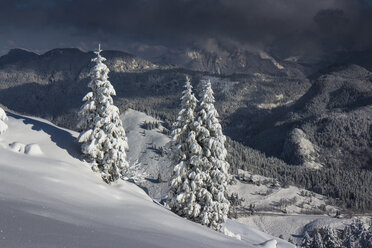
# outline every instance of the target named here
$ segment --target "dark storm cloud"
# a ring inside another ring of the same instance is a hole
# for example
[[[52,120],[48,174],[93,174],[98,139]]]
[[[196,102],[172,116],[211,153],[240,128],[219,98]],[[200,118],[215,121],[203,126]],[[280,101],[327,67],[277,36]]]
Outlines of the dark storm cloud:
[[[89,42],[93,40],[100,40],[117,44],[135,42],[139,44],[147,44],[175,47],[180,47],[192,44],[202,44],[204,40],[212,39],[220,46],[229,46],[233,44],[237,46],[244,46],[248,45],[264,48],[285,56],[292,53],[314,54],[314,51],[321,53],[326,50],[363,49],[371,47],[372,41],[370,26],[372,22],[372,14],[371,5],[359,0],[204,0],[53,0],[3,0],[0,11],[0,31],[19,32],[26,30],[30,33],[38,34],[51,32],[50,42],[54,43],[65,33],[65,42],[70,43],[69,39],[75,42],[79,40]]]

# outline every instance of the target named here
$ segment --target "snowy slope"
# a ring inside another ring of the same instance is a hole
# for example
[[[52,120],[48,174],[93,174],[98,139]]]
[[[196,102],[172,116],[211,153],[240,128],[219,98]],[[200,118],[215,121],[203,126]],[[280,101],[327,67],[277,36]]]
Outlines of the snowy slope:
[[[337,207],[329,205],[326,197],[309,191],[292,186],[284,188],[278,185],[274,186],[272,179],[257,175],[252,175],[248,172],[239,170],[239,176],[241,179],[234,184],[229,186],[229,192],[238,194],[239,198],[243,198],[242,206],[238,210],[237,222],[246,224],[254,228],[277,237],[281,235],[287,240],[290,238],[296,242],[300,242],[302,235],[305,230],[311,230],[315,226],[319,227],[329,225],[334,225],[338,226],[350,222],[349,220],[334,218],[338,209]],[[130,146],[128,157],[132,164],[137,164],[135,172],[145,177],[145,180],[136,182],[155,200],[160,201],[167,197],[168,185],[165,181],[169,176],[172,169],[172,165],[169,158],[166,154],[160,155],[151,147],[166,147],[170,137],[162,133],[162,124],[158,129],[147,130],[141,125],[145,122],[162,122],[154,118],[143,113],[129,109],[122,115]],[[247,211],[252,203],[255,207],[255,214],[251,216],[247,216]],[[157,180],[159,172],[164,181],[160,182]],[[290,202],[280,205],[282,200]]]
[[[233,185],[229,185],[229,191],[236,193],[244,200],[241,205],[240,209],[249,209],[250,205],[254,205],[254,214],[249,216],[238,208],[238,222],[243,223],[276,236],[282,235],[285,239],[291,239],[299,243],[305,230],[311,230],[315,226],[320,227],[330,225],[341,225],[350,220],[335,218],[338,207],[333,206],[328,203],[327,197],[293,186],[281,187],[272,179],[257,175],[253,175],[245,171],[239,170],[238,174],[240,179]]]
[[[334,206],[328,205],[328,201],[327,197],[294,186],[280,187],[280,184],[274,180],[269,178],[257,175],[253,175],[246,171],[238,170],[240,180],[236,184],[229,186],[230,192],[238,193],[239,197],[249,200],[247,202],[243,202],[243,207],[249,207],[250,204],[254,204],[256,212],[260,212],[262,213],[269,212],[284,213],[294,215],[316,214],[320,215],[322,214],[335,215],[339,208]]]
[[[172,169],[172,164],[167,154],[160,154],[155,148],[166,147],[170,140],[168,136],[162,133],[163,129],[162,122],[141,112],[129,109],[122,114],[123,122],[130,146],[127,154],[129,163],[132,165],[132,173],[141,176],[143,180],[137,179],[136,183],[145,189],[151,198],[160,201],[165,198],[168,193],[168,185],[167,180],[170,176]],[[155,122],[160,122],[160,127],[154,129],[148,130],[143,127],[144,122],[150,123]]]
[[[57,127],[41,119],[31,118],[9,114],[7,123],[9,127],[8,131],[0,137],[0,247],[9,248],[33,247],[37,248],[50,247],[86,248],[103,247],[180,247],[275,247],[276,242],[273,237],[246,226],[232,222],[228,222],[228,227],[231,231],[241,234],[242,240],[231,238],[202,226],[180,218],[164,208],[153,203],[152,199],[146,195],[144,191],[132,183],[125,181],[120,181],[111,185],[105,184],[98,175],[92,172],[89,165],[77,159],[79,152],[79,148],[75,141],[77,133]],[[27,147],[40,148],[38,152],[25,154],[21,147],[33,144]],[[278,239],[279,243],[278,247],[293,247]],[[257,245],[264,242],[267,244]],[[13,147],[8,146],[13,143]]]
[[[128,109],[122,116],[124,126],[128,139],[131,144],[128,153],[127,153],[130,164],[141,164],[142,171],[149,176],[154,177],[161,173],[160,168],[164,168],[166,166],[170,166],[169,161],[162,156],[153,148],[156,147],[164,147],[170,140],[168,136],[163,134],[162,131],[164,128],[161,124],[162,122],[141,112],[130,109]],[[147,130],[141,126],[146,122],[160,122],[160,127],[149,130]]]

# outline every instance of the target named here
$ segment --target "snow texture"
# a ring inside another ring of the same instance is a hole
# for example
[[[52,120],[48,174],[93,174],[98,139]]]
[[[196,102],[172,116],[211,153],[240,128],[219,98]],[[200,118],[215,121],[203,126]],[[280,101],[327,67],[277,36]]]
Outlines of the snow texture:
[[[227,236],[235,238],[239,240],[241,240],[241,236],[240,234],[236,234],[231,231],[226,227],[223,227],[222,232],[223,233]]]
[[[30,144],[26,145],[22,143],[18,142],[13,142],[9,144],[9,147],[12,151],[20,153],[25,153],[23,154],[38,156],[43,155],[43,153],[39,145],[37,144]]]
[[[176,247],[181,248],[197,247],[232,248],[255,247],[263,242],[273,239],[273,237],[241,224],[229,220],[225,226],[234,233],[241,235],[241,240],[231,238],[207,228],[179,217],[168,210],[154,203],[151,198],[146,195],[144,191],[132,183],[125,181],[119,180],[109,185],[103,182],[98,174],[92,172],[88,163],[83,162],[77,158],[80,152],[80,146],[75,142],[78,133],[57,127],[50,123],[40,119],[9,114],[8,124],[12,132],[7,132],[0,138],[0,247],[9,248],[38,248],[42,247],[97,248],[108,247],[112,248],[133,247],[143,248],[147,247],[160,248]],[[13,152],[9,145],[16,140],[21,144],[38,144],[43,152],[44,156],[28,156],[24,154]],[[285,248],[294,246],[278,239],[278,247]]]
[[[8,128],[7,124],[4,122],[8,119],[6,114],[4,110],[0,107],[0,135],[4,133]]]
[[[18,142],[11,142],[13,143],[9,144],[10,149],[15,152],[24,153],[25,149],[25,144]]]
[[[168,136],[163,133],[165,129],[162,124],[162,122],[141,112],[130,109],[127,109],[122,115],[123,122],[130,146],[130,148],[127,153],[128,157],[128,161],[131,165],[128,170],[125,171],[125,177],[133,180],[142,187],[143,187],[150,196],[160,202],[167,197],[169,189],[167,181],[170,177],[172,167],[169,157],[165,152],[159,152],[167,149],[168,144],[170,140]],[[159,128],[148,130],[144,128],[143,123],[159,123]]]
[[[267,248],[276,248],[277,246],[277,241],[274,239],[270,240],[269,240],[262,243],[258,245],[258,247]]]
[[[39,145],[37,144],[29,144],[25,146],[25,148],[24,153],[30,155],[38,156],[43,154],[43,153]]]

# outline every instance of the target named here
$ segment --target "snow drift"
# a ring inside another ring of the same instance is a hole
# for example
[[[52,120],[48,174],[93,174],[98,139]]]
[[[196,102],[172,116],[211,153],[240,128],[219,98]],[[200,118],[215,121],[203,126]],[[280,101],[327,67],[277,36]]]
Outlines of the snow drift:
[[[77,133],[57,127],[43,120],[8,114],[8,131],[0,137],[0,247],[15,247],[19,248],[30,247],[39,248],[43,247],[96,248],[108,247],[112,248],[133,247],[180,247],[252,247],[274,238],[269,235],[260,232],[240,224],[229,222],[228,227],[232,232],[241,234],[242,241],[227,236],[181,218],[161,206],[154,204],[153,200],[141,189],[130,182],[122,181],[109,185],[103,182],[99,174],[92,172],[89,165],[79,160],[79,147],[76,142]],[[33,156],[13,151],[9,145],[16,141],[21,144],[37,144],[42,153],[37,156]],[[278,247],[294,247],[289,244],[278,239]]]

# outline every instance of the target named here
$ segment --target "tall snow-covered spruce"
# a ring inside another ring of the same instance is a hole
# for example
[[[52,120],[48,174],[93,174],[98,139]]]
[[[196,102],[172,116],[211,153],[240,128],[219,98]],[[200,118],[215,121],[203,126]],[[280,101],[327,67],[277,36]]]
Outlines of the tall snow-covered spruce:
[[[186,78],[185,89],[182,93],[181,102],[181,109],[173,126],[172,137],[173,159],[175,165],[170,182],[170,190],[168,198],[168,204],[173,212],[174,212],[181,216],[195,221],[198,216],[199,216],[201,207],[197,201],[197,197],[203,178],[201,177],[199,168],[194,162],[196,157],[200,157],[202,154],[202,149],[197,142],[195,138],[195,133],[192,128],[192,124],[194,120],[194,112],[197,105],[197,100],[192,92],[192,87],[189,78]]]
[[[174,160],[175,166],[170,183],[170,191],[168,201],[170,208],[179,215],[222,232],[222,224],[225,222],[230,205],[225,196],[227,184],[229,178],[228,171],[229,165],[225,160],[226,154],[226,150],[224,146],[225,138],[218,120],[218,114],[214,106],[214,100],[213,93],[210,82],[204,82],[200,106],[197,108],[197,101],[192,92],[192,88],[188,79],[181,100],[181,110],[174,125],[174,129],[172,133],[172,142],[174,150]],[[199,111],[195,115],[195,108]]]
[[[200,161],[200,168],[209,175],[208,180],[203,183],[208,193],[204,193],[204,198],[203,207],[200,214],[202,224],[206,225],[216,230],[222,231],[222,225],[226,220],[230,205],[230,204],[226,197],[227,191],[227,184],[230,176],[228,175],[229,163],[225,160],[226,158],[227,152],[224,145],[226,139],[222,132],[222,128],[218,119],[219,115],[214,105],[215,100],[213,94],[214,94],[211,86],[211,81],[202,81],[202,89],[200,102],[200,106],[196,115],[196,120],[193,125],[196,133],[196,138],[203,150],[203,156]]]
[[[93,90],[87,94],[83,99],[85,102],[78,113],[80,118],[78,127],[81,131],[77,141],[82,144],[82,152],[92,164],[92,170],[101,172],[103,180],[108,183],[112,182],[120,178],[124,169],[128,167],[128,163],[126,159],[126,150],[128,146],[126,135],[120,117],[119,109],[113,103],[112,96],[117,94],[108,79],[109,68],[103,63],[106,59],[100,55],[102,51],[99,45],[98,50],[94,52],[97,56],[91,61],[96,64],[90,71],[91,82],[87,85]]]
[[[3,134],[8,128],[7,124],[4,122],[8,119],[6,114],[4,110],[0,107],[0,134]]]

